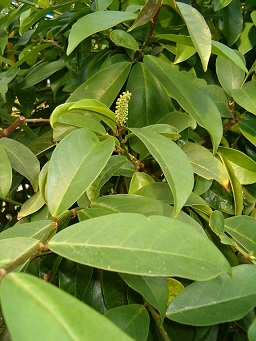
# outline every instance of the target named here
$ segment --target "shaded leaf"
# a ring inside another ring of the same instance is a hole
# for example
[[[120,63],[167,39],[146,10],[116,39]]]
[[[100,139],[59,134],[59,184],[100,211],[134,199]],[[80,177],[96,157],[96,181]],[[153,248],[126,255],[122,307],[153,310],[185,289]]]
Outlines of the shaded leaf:
[[[256,115],[256,100],[255,96],[256,88],[256,83],[252,81],[245,83],[245,85],[241,88],[232,90],[232,95],[234,99],[239,105],[255,115]]]
[[[256,278],[256,266],[246,264],[237,266],[232,268],[232,277],[225,274],[211,280],[203,282],[196,282],[188,286],[172,301],[167,310],[167,316],[172,320],[181,323],[200,326],[204,326],[238,320],[245,316],[255,306],[256,296],[256,288],[255,284]]]
[[[4,148],[0,145],[0,198],[5,198],[7,195],[11,187],[12,181],[12,170],[10,162],[8,157]]]
[[[232,0],[215,0],[213,1],[214,5],[214,11],[217,11],[228,5]]]
[[[224,33],[228,41],[228,45],[231,46],[237,41],[243,29],[243,18],[241,4],[240,0],[232,0],[228,5],[224,7],[222,12],[223,14]]]
[[[33,341],[36,339],[48,339],[50,330],[51,334],[51,338],[65,341],[76,340],[86,340],[97,341],[101,339],[103,334],[106,341],[121,340],[133,340],[108,320],[102,316],[93,309],[77,300],[56,287],[40,279],[25,273],[12,273],[4,278],[1,284],[1,301],[4,318],[13,340],[26,341]],[[24,314],[24,309],[27,311],[33,311],[33,314]],[[72,315],[70,312],[70,307],[72,307]],[[8,299],[12,296],[12,300]],[[12,318],[15,314],[15,319]],[[81,320],[84,322],[82,325]]]
[[[249,341],[254,341],[256,337],[256,320],[255,318],[253,322],[250,326],[248,330],[248,337]]]
[[[241,117],[241,119],[238,124],[239,126],[239,128],[243,135],[255,146],[256,146],[256,117],[250,114],[246,113],[244,113]]]
[[[221,273],[231,271],[228,262],[219,250],[199,232],[195,231],[191,235],[191,227],[175,219],[159,216],[146,217],[138,214],[118,213],[84,221],[66,228],[52,238],[49,243],[50,250],[71,260],[91,266],[113,271],[152,276],[176,276],[199,280],[211,279]]]

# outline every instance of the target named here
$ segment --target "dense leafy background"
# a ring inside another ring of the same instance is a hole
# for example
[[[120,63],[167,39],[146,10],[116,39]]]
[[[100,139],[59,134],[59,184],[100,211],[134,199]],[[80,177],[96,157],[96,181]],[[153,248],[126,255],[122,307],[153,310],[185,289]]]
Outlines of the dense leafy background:
[[[0,6],[0,194],[1,201],[0,220],[0,338],[4,340],[27,341],[41,339],[82,340],[174,340],[179,341],[220,340],[256,340],[255,308],[256,304],[256,83],[256,4],[254,0],[177,1],[173,0],[49,0],[19,1],[2,0]],[[127,125],[119,125],[115,113],[116,100],[125,91],[131,92]]]

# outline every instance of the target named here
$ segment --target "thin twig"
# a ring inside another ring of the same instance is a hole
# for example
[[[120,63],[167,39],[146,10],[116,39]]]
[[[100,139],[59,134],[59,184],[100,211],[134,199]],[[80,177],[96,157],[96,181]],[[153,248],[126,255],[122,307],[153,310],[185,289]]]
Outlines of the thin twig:
[[[149,311],[155,322],[159,332],[163,341],[171,341],[171,340],[166,331],[160,318],[160,316],[157,312],[149,303],[145,301],[144,305]]]
[[[24,124],[25,120],[26,120],[24,116],[21,116],[19,117],[8,127],[2,130],[0,130],[0,138],[6,137],[10,135],[12,132],[18,128],[23,124]]]

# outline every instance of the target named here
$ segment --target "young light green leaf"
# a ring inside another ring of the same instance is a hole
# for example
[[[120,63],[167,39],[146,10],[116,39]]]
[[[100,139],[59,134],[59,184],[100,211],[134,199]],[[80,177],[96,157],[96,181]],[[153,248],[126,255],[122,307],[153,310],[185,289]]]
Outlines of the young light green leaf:
[[[146,127],[144,128],[130,128],[131,131],[142,141],[149,151],[159,164],[173,193],[174,199],[175,214],[177,215],[185,203],[187,199],[192,191],[194,181],[193,176],[193,171],[188,159],[183,152],[174,142],[163,136],[159,134],[147,131]]]
[[[26,223],[20,223],[20,222],[16,224],[12,227],[5,230],[0,233],[0,239],[12,238],[17,237],[30,237],[36,239],[40,239],[45,232],[51,225],[52,222],[49,220],[41,220],[39,221],[32,222]]]
[[[40,192],[38,191],[37,193],[32,196],[21,206],[21,210],[19,211],[17,219],[20,220],[20,219],[36,212],[41,208],[42,208],[45,203],[45,202]]]
[[[143,6],[136,19],[132,26],[128,29],[128,32],[147,23],[151,20],[152,20],[159,10],[161,4],[161,0],[148,0],[144,6]]]
[[[104,340],[109,341],[117,340],[124,341],[133,341],[130,337],[124,333],[112,323],[90,307],[82,303],[70,295],[43,280],[25,273],[12,273],[4,278],[1,287],[1,301],[4,318],[13,341],[33,341],[37,339],[49,339],[49,330],[52,339],[65,341],[78,340],[83,340],[98,341],[102,339],[102,335],[104,335]],[[27,311],[33,311],[33,314],[24,314],[24,309]],[[72,307],[72,314],[70,314],[70,307]],[[15,319],[12,318],[15,314]]]
[[[235,89],[239,89],[243,83],[244,77],[245,74],[243,70],[231,61],[224,57],[218,56],[216,62],[216,72],[220,83],[229,96],[232,96],[232,90]]]
[[[244,113],[241,117],[241,119],[238,124],[240,130],[245,137],[255,146],[256,146],[256,118],[255,116],[248,113]]]
[[[75,102],[82,99],[87,98],[95,99],[101,102],[110,107],[120,91],[123,85],[127,78],[131,68],[131,62],[119,62],[101,70],[88,79],[86,82],[81,85],[72,93],[67,102]]]
[[[193,167],[194,172],[204,178],[209,180],[213,179],[217,181],[226,188],[227,188],[229,181],[228,174],[225,168],[221,162],[207,149],[197,144],[188,142],[182,148],[185,153],[190,161]]]
[[[98,12],[91,13],[85,16],[80,19],[72,26],[71,31],[69,37],[69,42],[67,50],[67,56],[86,38],[98,32],[108,29],[121,23],[126,21],[130,21],[136,19],[136,15],[130,12],[114,11],[96,11]]]
[[[149,330],[150,318],[147,309],[143,305],[135,304],[129,304],[131,305],[126,305],[114,308],[107,311],[104,315],[114,323],[122,330],[135,340],[146,341],[148,337]]]
[[[191,37],[193,44],[200,57],[204,71],[206,71],[211,53],[211,33],[209,28],[204,18],[195,8],[191,6],[181,2],[176,2],[177,5]]]
[[[206,280],[215,277],[224,272],[230,272],[230,267],[227,261],[220,251],[203,235],[194,229],[192,234],[190,226],[175,219],[159,216],[146,217],[140,214],[128,213],[117,213],[83,221],[77,224],[69,226],[53,237],[49,243],[49,249],[56,253],[69,259],[80,263],[103,269],[133,274],[152,276],[177,276],[197,280]]]
[[[24,254],[30,249],[34,247],[38,242],[38,240],[32,238],[26,237],[16,237],[16,236],[13,238],[9,238],[1,239],[0,242],[0,267],[2,267],[13,261]]]
[[[210,97],[206,96],[204,92],[194,84],[191,82],[191,78],[185,73],[182,73],[173,68],[170,64],[158,58],[150,56],[144,56],[144,62],[147,69],[157,77],[159,81],[165,88],[170,96],[177,100],[181,107],[198,122],[198,124],[205,128],[210,133],[213,144],[213,152],[215,153],[222,137],[222,125],[220,112]],[[214,126],[212,123],[214,120]]]
[[[29,180],[32,185],[34,190],[37,191],[38,187],[38,179],[40,170],[40,166],[39,162],[34,153],[33,153],[24,145],[12,139],[6,138],[2,138],[0,141],[0,145],[4,148],[9,159],[11,164],[12,168],[25,177]]]
[[[176,297],[172,301],[167,310],[167,315],[169,319],[177,322],[191,325],[202,326],[217,324],[240,319],[246,315],[249,311],[255,307],[256,297],[256,267],[252,265],[244,264],[232,268],[232,277],[225,274],[211,280],[203,282],[195,282],[188,286]]]
[[[232,95],[234,99],[239,105],[255,115],[256,115],[256,100],[255,96],[256,88],[256,83],[253,81],[249,81],[241,88],[232,90]]]
[[[4,148],[0,144],[0,198],[2,198],[2,199],[6,197],[11,187],[12,181],[12,170],[10,162],[8,157]]]
[[[135,172],[132,177],[130,184],[128,193],[131,194],[135,193],[137,191],[141,188],[149,184],[155,183],[154,179],[149,175],[143,172]]]
[[[255,218],[248,216],[240,216],[238,217],[233,217],[225,219],[225,231],[229,234],[245,248],[248,252],[253,251],[255,256],[256,252],[256,222]]]
[[[217,152],[222,155],[226,158],[227,158],[234,170],[235,175],[242,185],[243,184],[248,184],[255,183],[256,181],[256,162],[248,156],[242,152],[238,150],[224,147],[220,147]]]
[[[139,45],[138,43],[133,36],[125,31],[121,30],[113,30],[110,34],[110,38],[115,45],[134,50],[138,50],[139,49]]]
[[[163,321],[166,310],[168,298],[168,289],[167,282],[166,278],[162,277],[156,277],[142,276],[126,274],[120,274],[121,278],[133,289],[141,294],[145,300],[158,310],[161,315]]]
[[[97,177],[106,164],[112,153],[114,148],[114,139],[111,137],[101,142],[95,134],[83,127],[82,129],[76,130],[67,135],[58,145],[54,151],[49,165],[46,196],[50,213],[55,217],[60,216],[67,209],[75,203],[87,188]]]

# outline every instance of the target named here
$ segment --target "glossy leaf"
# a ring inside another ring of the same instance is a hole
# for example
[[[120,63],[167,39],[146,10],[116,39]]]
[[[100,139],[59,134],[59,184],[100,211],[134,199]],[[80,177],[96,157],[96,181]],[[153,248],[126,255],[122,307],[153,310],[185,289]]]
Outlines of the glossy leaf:
[[[127,62],[121,62],[110,66],[98,72],[91,77],[84,83],[77,88],[71,95],[68,100],[68,102],[75,102],[82,99],[87,98],[95,99],[102,102],[109,107],[113,102],[117,96],[126,80],[129,73],[131,67],[131,63]]]
[[[92,132],[84,128],[82,129],[73,131],[61,141],[54,151],[49,166],[47,185],[47,191],[46,195],[49,209],[51,214],[56,217],[60,216],[67,209],[74,203],[75,203],[90,184],[94,181],[106,164],[112,153],[114,148],[114,142],[113,138],[109,138],[99,143],[98,137]]]
[[[183,287],[182,283],[175,279],[171,278],[167,278],[168,290],[168,304],[166,305],[169,305],[172,300],[184,289],[184,285]]]
[[[191,6],[181,2],[177,2],[177,7],[178,7],[183,19],[184,20],[190,35],[195,48],[199,55],[201,60],[204,71],[208,70],[207,69],[208,63],[211,53],[211,33],[209,28],[204,18],[195,8]]]
[[[232,90],[240,88],[243,82],[244,78],[244,71],[232,62],[224,57],[218,56],[216,62],[216,70],[219,81],[223,88],[227,93],[230,96],[232,96]]]
[[[98,12],[91,13],[81,18],[72,26],[71,31],[69,37],[69,42],[67,50],[67,56],[86,38],[90,36],[95,33],[105,30],[117,25],[122,22],[134,20],[137,16],[134,14],[129,12],[113,11],[96,11]]]
[[[123,280],[118,273],[110,271],[103,271],[102,288],[104,298],[104,302],[108,310],[109,310],[116,307],[127,305],[128,301],[128,292],[129,288],[128,286]]]
[[[177,322],[191,325],[204,326],[238,320],[245,316],[255,306],[256,296],[256,289],[255,285],[256,277],[256,267],[252,265],[240,265],[232,268],[232,276],[225,274],[211,280],[203,282],[196,282],[188,286],[172,301],[167,310],[167,316],[172,320]]]
[[[167,63],[166,62],[151,56],[145,56],[144,59],[146,67],[158,78],[160,83],[166,88],[168,94],[176,100],[182,106],[184,110],[194,118],[198,123],[200,125],[209,131],[213,142],[213,150],[215,154],[216,149],[220,142],[222,135],[222,125],[219,111],[212,100],[207,96],[197,87],[192,83],[190,78],[187,75],[176,70]],[[213,120],[215,124],[212,125]]]
[[[149,315],[146,308],[142,305],[135,304],[131,304],[125,306],[117,307],[107,311],[104,316],[111,320],[114,323],[122,330],[135,340],[146,341],[148,336],[149,327],[150,321]]]
[[[229,265],[225,258],[216,247],[199,232],[193,231],[191,235],[191,227],[175,219],[158,216],[147,217],[137,214],[126,214],[117,214],[100,217],[84,221],[74,225],[70,226],[53,237],[49,243],[49,248],[56,253],[74,261],[91,266],[113,271],[152,276],[176,276],[199,280],[205,280],[216,276],[221,273],[230,271]]]
[[[40,168],[39,162],[35,155],[28,148],[22,144],[12,139],[6,138],[2,138],[0,141],[0,145],[4,148],[9,159],[11,164],[12,168],[25,177],[29,180],[33,187],[35,191],[38,189],[38,179]]]
[[[154,17],[157,13],[159,9],[161,4],[161,0],[148,0],[144,6],[143,6],[138,15],[135,21],[128,31],[130,31],[147,23],[154,18]]]
[[[229,234],[245,248],[248,252],[253,251],[255,255],[256,253],[256,223],[255,218],[248,216],[242,216],[238,217],[232,217],[225,219],[225,231]]]
[[[255,82],[251,81],[246,83],[245,84],[242,88],[232,90],[232,95],[234,99],[237,103],[248,111],[256,115],[256,100],[255,98],[256,86]]]
[[[168,298],[168,289],[167,282],[166,278],[162,277],[137,276],[123,273],[125,274],[120,274],[121,278],[133,289],[141,294],[145,300],[158,310],[161,315],[163,321],[166,310]]]
[[[230,148],[220,147],[218,151],[218,153],[219,153],[229,160],[234,170],[234,172],[241,184],[250,184],[255,182],[256,180],[256,162],[245,154],[238,150],[232,149]]]
[[[5,230],[0,233],[0,239],[12,238],[19,237],[30,237],[36,239],[40,239],[46,231],[51,225],[51,221],[47,220],[39,220],[41,221],[37,221],[28,223],[20,223],[16,224],[12,227]]]
[[[142,63],[138,63],[133,67],[129,76],[128,81],[126,88],[132,93],[132,96],[129,105],[128,126],[135,127],[142,127],[147,125],[154,124],[163,116],[169,112],[168,102],[167,97],[159,83],[159,81],[146,69]],[[140,112],[140,115],[137,113]]]
[[[241,121],[238,122],[239,128],[243,135],[255,146],[256,146],[256,117],[252,115],[245,113],[244,113],[241,118]]]
[[[139,45],[135,38],[131,35],[125,31],[119,30],[113,30],[110,34],[110,38],[115,45],[134,50],[138,50],[139,49]]]
[[[32,248],[37,244],[38,244],[38,240],[32,238],[26,237],[16,237],[16,236],[13,238],[9,238],[1,239],[0,242],[0,267],[2,267],[15,260],[19,257],[26,253],[26,252]]]
[[[93,341],[97,341],[101,339],[103,334],[106,341],[119,340],[132,340],[112,323],[90,307],[84,304],[47,282],[33,276],[23,273],[13,273],[4,278],[1,284],[1,300],[3,312],[8,329],[14,341],[31,341],[37,339],[48,339],[50,330],[52,339],[60,339],[64,341],[87,339]],[[24,309],[27,311],[33,311],[33,314],[24,314]],[[70,307],[72,307],[72,315],[70,312]],[[14,313],[16,317],[14,321],[13,317]],[[8,299],[12,296],[12,300]],[[80,323],[83,319],[83,324]]]
[[[41,209],[45,203],[45,202],[40,192],[38,190],[38,192],[28,199],[22,206],[17,218],[19,220],[22,218],[34,213]]]
[[[184,145],[183,150],[185,152],[193,167],[194,172],[204,178],[209,179],[207,180],[213,179],[217,181],[225,187],[227,187],[229,181],[227,172],[225,168],[221,162],[217,158],[213,156],[209,150],[197,144],[188,142]]]
[[[7,195],[10,189],[12,182],[12,170],[10,162],[8,157],[4,148],[0,145],[0,198],[5,198]]]
[[[149,151],[159,164],[161,168],[172,191],[174,198],[174,202],[175,214],[177,215],[186,201],[192,191],[194,181],[193,176],[192,168],[187,158],[183,152],[174,142],[159,134],[155,133],[156,134],[147,132],[146,128],[135,128],[131,129],[130,129],[145,145]]]

